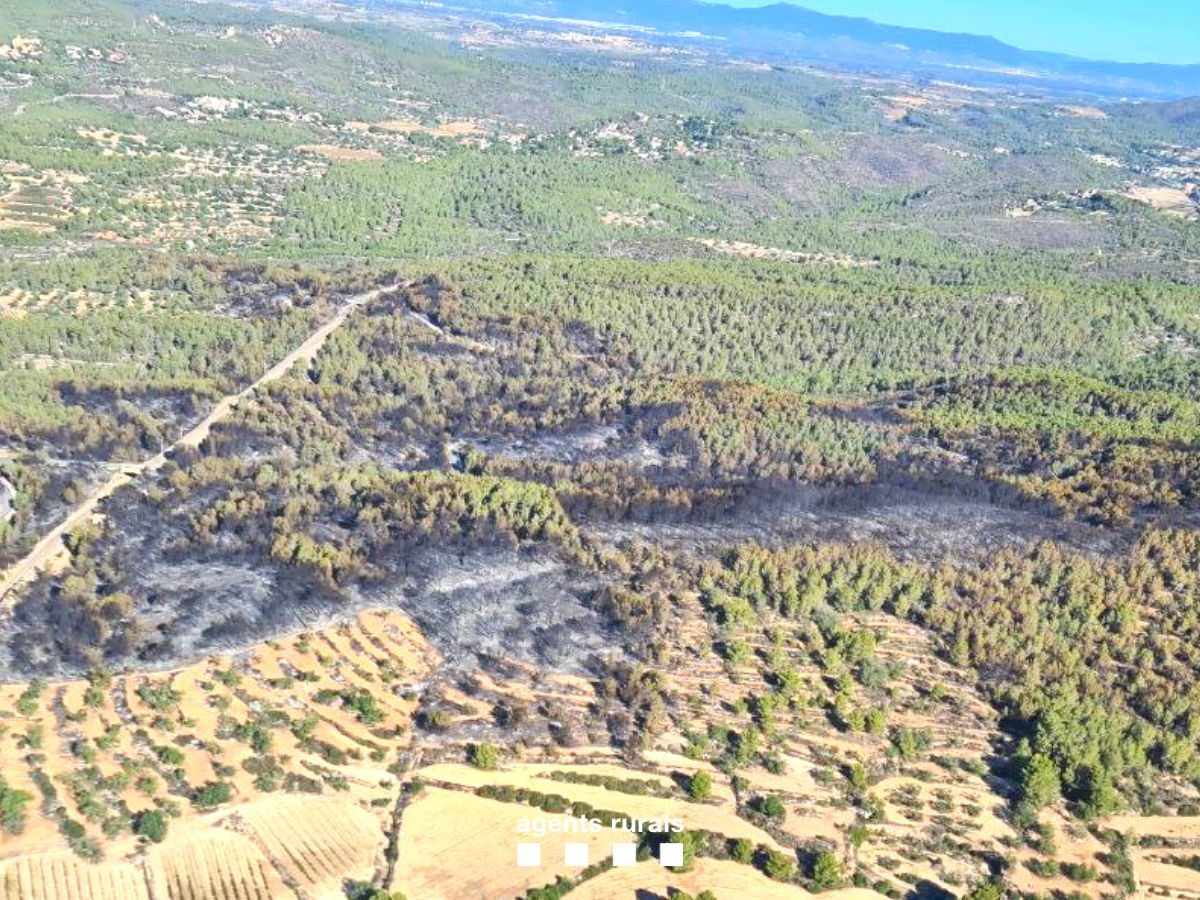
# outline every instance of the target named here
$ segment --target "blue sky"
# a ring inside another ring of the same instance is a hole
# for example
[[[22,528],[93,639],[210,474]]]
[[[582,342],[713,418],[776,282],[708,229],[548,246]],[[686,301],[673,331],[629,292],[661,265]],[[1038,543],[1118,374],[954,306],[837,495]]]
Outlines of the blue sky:
[[[1195,0],[986,0],[797,0],[795,4],[828,13],[861,16],[890,24],[990,35],[1024,49],[1056,51],[1084,57],[1133,62],[1200,63],[1200,21]],[[762,6],[769,0],[721,0],[735,6]]]

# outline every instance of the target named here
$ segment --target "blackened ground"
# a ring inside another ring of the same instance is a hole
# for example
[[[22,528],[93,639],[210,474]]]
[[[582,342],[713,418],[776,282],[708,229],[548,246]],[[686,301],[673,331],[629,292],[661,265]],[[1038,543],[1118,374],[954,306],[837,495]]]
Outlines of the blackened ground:
[[[1132,529],[1101,528],[1054,517],[1030,504],[1024,505],[986,494],[882,484],[814,486],[752,485],[731,501],[732,510],[724,515],[659,516],[652,520],[614,522],[597,519],[579,523],[588,532],[617,545],[631,539],[661,544],[676,550],[703,552],[745,541],[771,546],[800,543],[872,541],[884,545],[899,557],[930,563],[948,559],[979,559],[1004,548],[1029,546],[1046,539],[1092,556],[1104,556],[1127,549],[1136,536]]]
[[[410,615],[452,668],[474,668],[483,659],[510,658],[577,674],[595,669],[599,658],[619,643],[612,627],[593,607],[592,598],[603,583],[546,554],[528,551],[480,549],[457,553],[435,548],[422,549],[397,560],[377,583],[331,590],[296,568],[214,548],[182,556],[165,542],[156,547],[137,541],[138,558],[123,554],[126,577],[121,591],[133,598],[132,614],[116,625],[110,638],[80,633],[92,627],[46,578],[40,581],[0,627],[7,637],[0,647],[0,680],[81,674],[99,664],[94,649],[102,646],[103,664],[112,669],[172,668],[215,653],[232,653],[285,633],[318,629],[369,608],[394,607]]]

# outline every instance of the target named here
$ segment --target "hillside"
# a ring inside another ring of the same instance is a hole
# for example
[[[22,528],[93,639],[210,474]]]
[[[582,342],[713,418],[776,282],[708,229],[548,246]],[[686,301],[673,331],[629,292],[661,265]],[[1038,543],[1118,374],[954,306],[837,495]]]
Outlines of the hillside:
[[[0,634],[0,884],[14,897],[690,898],[1194,897],[1200,854],[1200,487],[1200,131],[1192,101],[1118,102],[1067,87],[1039,91],[869,61],[888,30],[778,7],[756,14],[778,32],[802,26],[860,61],[775,56],[675,32],[692,5],[661,4],[652,23],[576,21],[582,6],[267,5],[87,0],[65,12],[26,0],[0,0]],[[907,35],[930,65],[1021,52],[964,37]],[[1152,71],[1146,95],[1174,97]]]
[[[1177,98],[1200,95],[1200,65],[1135,64],[1083,59],[1060,54],[1022,50],[990,37],[888,25],[862,18],[825,14],[786,2],[745,8],[698,0],[674,0],[631,6],[619,3],[513,0],[483,4],[462,0],[449,6],[457,12],[519,24],[615,32],[679,45],[698,44],[716,52],[751,55],[774,62],[842,66],[854,71],[939,77],[1042,93],[1087,94],[1116,98]],[[376,8],[413,8],[419,5],[402,0],[368,3]]]

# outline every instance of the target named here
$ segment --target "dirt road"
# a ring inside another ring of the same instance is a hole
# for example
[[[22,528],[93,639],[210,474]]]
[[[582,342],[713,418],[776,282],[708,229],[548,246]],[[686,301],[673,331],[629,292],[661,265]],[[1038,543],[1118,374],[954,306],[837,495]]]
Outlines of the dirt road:
[[[348,298],[336,313],[315,330],[298,346],[250,385],[238,392],[222,398],[199,423],[172,445],[143,461],[121,466],[120,470],[103,482],[75,507],[59,525],[44,535],[25,557],[11,566],[0,580],[0,603],[10,602],[13,589],[33,577],[49,563],[67,551],[63,540],[72,530],[89,521],[104,500],[145,473],[156,471],[165,464],[170,453],[179,449],[198,446],[209,434],[213,425],[228,417],[240,402],[259,388],[283,377],[299,362],[310,363],[331,334],[341,326],[352,311],[392,288],[382,287]]]

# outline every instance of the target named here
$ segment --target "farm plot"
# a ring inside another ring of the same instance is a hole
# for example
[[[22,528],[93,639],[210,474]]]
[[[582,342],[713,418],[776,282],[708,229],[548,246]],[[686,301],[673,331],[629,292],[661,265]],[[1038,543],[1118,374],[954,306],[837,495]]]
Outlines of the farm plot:
[[[549,834],[538,840],[517,832],[519,821],[542,814],[531,807],[481,798],[470,794],[430,787],[414,800],[405,812],[399,836],[398,865],[390,889],[421,900],[459,900],[466,897],[518,897],[531,888],[553,882],[558,874],[573,874],[576,870],[565,867],[564,846],[568,841],[588,844],[590,857],[595,862],[609,855],[614,833]],[[515,864],[517,842],[540,842],[542,866],[519,869]]]
[[[150,900],[150,895],[143,875],[137,867],[123,863],[92,864],[81,861],[68,851],[24,856],[0,864],[0,880],[6,900],[68,900],[72,898],[93,898],[97,900]]]
[[[44,234],[52,232],[69,219],[72,202],[71,185],[86,181],[85,177],[51,170],[39,171],[24,165],[6,162],[0,164],[0,231],[21,230]]]
[[[146,876],[155,889],[155,896],[178,900],[190,900],[194,898],[224,898],[228,900],[271,900],[294,895],[252,842],[242,835],[214,830],[184,839],[175,840],[156,848],[146,858]]]
[[[664,868],[656,861],[650,860],[628,868],[613,869],[586,882],[570,894],[574,900],[631,900],[651,896],[667,896],[671,888],[694,894],[704,890],[712,891],[718,897],[752,897],[756,900],[800,900],[816,896],[797,886],[772,881],[751,867],[728,861],[698,859],[688,873],[676,873]],[[852,888],[820,893],[821,900],[883,900],[884,896],[872,890]]]
[[[285,877],[312,892],[338,894],[341,885],[348,879],[369,880],[381,859],[384,837],[378,822],[371,814],[349,802],[316,798],[283,797],[258,801],[239,809],[238,816],[245,829]]]
[[[584,802],[598,809],[606,809],[649,820],[667,815],[682,819],[687,827],[715,832],[733,838],[744,838],[777,849],[778,842],[766,832],[737,815],[730,803],[715,805],[690,803],[678,798],[664,798],[637,795],[593,786],[563,782],[543,777],[539,767],[517,766],[510,771],[488,772],[457,764],[440,764],[427,767],[419,772],[419,777],[433,781],[442,781],[476,788],[486,785],[503,785],[565,796],[570,800]],[[644,773],[628,770],[624,778],[646,778]]]

